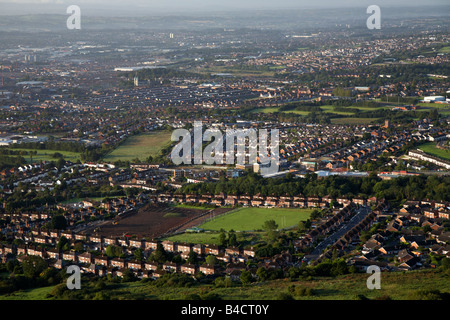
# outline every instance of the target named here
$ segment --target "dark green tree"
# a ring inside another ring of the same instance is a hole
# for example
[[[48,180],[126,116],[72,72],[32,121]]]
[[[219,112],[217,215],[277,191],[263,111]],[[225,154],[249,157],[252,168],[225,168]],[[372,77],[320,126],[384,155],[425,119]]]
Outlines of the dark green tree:
[[[35,278],[39,276],[48,266],[44,259],[38,256],[28,256],[23,260],[22,265],[22,267],[24,275],[30,278]]]
[[[242,271],[242,272],[240,276],[240,280],[243,285],[246,285],[251,283],[252,281],[253,283],[253,278],[250,271],[246,270]]]
[[[62,230],[66,229],[67,225],[67,221],[65,217],[62,215],[56,215],[52,217],[51,224],[51,228],[53,229]]]

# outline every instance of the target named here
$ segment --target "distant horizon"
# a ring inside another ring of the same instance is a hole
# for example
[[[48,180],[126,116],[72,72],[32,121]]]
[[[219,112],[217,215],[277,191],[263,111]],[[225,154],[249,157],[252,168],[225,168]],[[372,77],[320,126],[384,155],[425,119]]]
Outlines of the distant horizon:
[[[93,16],[137,16],[174,15],[186,15],[243,12],[258,11],[311,10],[365,8],[372,4],[376,4],[383,8],[403,8],[437,7],[448,6],[447,0],[436,0],[425,3],[415,0],[388,1],[384,0],[370,1],[366,0],[360,1],[351,0],[335,1],[317,1],[313,3],[303,0],[281,0],[276,2],[269,0],[249,0],[245,1],[231,0],[226,3],[216,3],[212,5],[210,1],[202,0],[183,1],[179,0],[157,1],[130,0],[125,5],[115,0],[108,2],[104,0],[85,1],[57,0],[53,2],[49,0],[0,0],[0,15],[21,15],[66,14],[66,8],[70,5],[79,5],[84,15]]]

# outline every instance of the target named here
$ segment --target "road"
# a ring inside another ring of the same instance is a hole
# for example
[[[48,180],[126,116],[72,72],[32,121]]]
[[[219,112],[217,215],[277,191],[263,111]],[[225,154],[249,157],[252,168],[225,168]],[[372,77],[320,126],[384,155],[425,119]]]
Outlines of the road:
[[[330,245],[334,244],[336,242],[350,230],[354,227],[366,217],[371,211],[370,207],[365,206],[361,206],[356,212],[352,218],[347,222],[343,224],[334,232],[324,240],[316,246],[316,248],[311,252],[310,256],[311,260],[317,259],[322,253],[324,249]]]

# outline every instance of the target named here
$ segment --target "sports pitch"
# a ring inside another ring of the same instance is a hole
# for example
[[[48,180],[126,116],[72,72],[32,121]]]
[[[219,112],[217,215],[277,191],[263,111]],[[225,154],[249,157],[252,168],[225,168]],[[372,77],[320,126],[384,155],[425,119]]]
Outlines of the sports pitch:
[[[105,157],[104,160],[112,162],[120,160],[123,161],[132,161],[137,158],[142,161],[146,160],[150,156],[154,156],[158,155],[160,151],[171,143],[171,133],[168,131],[157,131],[149,133],[144,133],[129,137],[114,150]]]
[[[308,219],[313,209],[298,209],[276,208],[265,208],[250,207],[246,208],[241,208],[213,219],[199,226],[199,228],[206,230],[215,230],[217,231],[221,229],[228,231],[232,229],[236,231],[246,231],[261,230],[265,221],[269,220],[273,220],[278,224],[278,228],[288,228],[297,225],[300,221],[304,221]]]

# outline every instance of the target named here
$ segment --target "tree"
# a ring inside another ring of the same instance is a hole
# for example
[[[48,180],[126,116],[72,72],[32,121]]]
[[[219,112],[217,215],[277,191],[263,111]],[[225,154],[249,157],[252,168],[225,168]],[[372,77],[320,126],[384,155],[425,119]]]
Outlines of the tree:
[[[259,267],[261,268],[258,268],[256,274],[258,277],[260,281],[265,281],[269,278],[269,274],[267,270],[263,267]]]
[[[250,271],[246,270],[243,270],[240,276],[240,280],[243,285],[250,284],[253,280],[253,278]]]
[[[333,261],[331,270],[330,272],[332,276],[336,276],[346,274],[350,271],[348,271],[348,266],[345,261],[344,259],[337,259]]]
[[[431,225],[425,225],[423,228],[424,233],[427,233],[432,231],[431,227],[429,226]]]
[[[263,227],[262,225],[263,230],[268,231],[273,231],[279,228],[278,227],[278,226],[274,220],[268,220],[264,222]]]
[[[298,231],[303,233],[304,232],[307,230],[306,226],[304,221],[300,221],[298,224]]]
[[[228,233],[228,245],[232,247],[237,245],[237,239],[235,231],[232,228]]]
[[[52,229],[63,230],[67,227],[67,222],[66,218],[62,215],[56,215],[52,217],[51,223],[51,227]]]
[[[106,249],[105,252],[108,257],[122,257],[124,256],[123,249],[122,247],[118,246],[109,245]]]
[[[208,255],[205,259],[206,263],[209,265],[215,265],[217,261],[216,257],[213,255]]]
[[[148,260],[151,261],[162,263],[164,263],[167,259],[167,254],[162,244],[158,242],[156,250],[149,256]]]
[[[133,272],[129,269],[125,269],[123,273],[122,279],[122,282],[130,282],[136,280],[136,278]]]
[[[313,211],[310,216],[311,219],[314,220],[320,218],[322,216],[320,211],[316,209],[314,210]]]
[[[144,254],[142,249],[139,248],[137,249],[133,252],[135,259],[139,261],[143,261],[144,259]]]
[[[15,263],[16,261],[9,260],[6,264],[6,268],[8,272],[12,273],[14,269],[15,265]]]
[[[48,266],[44,259],[38,256],[28,256],[23,260],[22,264],[22,268],[25,276],[29,277],[30,278],[34,278],[40,275]]]
[[[196,251],[195,253],[192,249],[189,253],[187,261],[187,263],[191,264],[195,264],[197,260],[197,256]]]
[[[65,236],[61,236],[56,246],[59,251],[66,251],[70,250],[70,242]]]
[[[76,242],[74,245],[74,250],[77,252],[82,252],[84,250],[84,246],[83,242]]]
[[[220,232],[219,237],[219,241],[220,245],[225,246],[226,246],[227,242],[226,241],[226,234],[224,229],[221,229]]]

